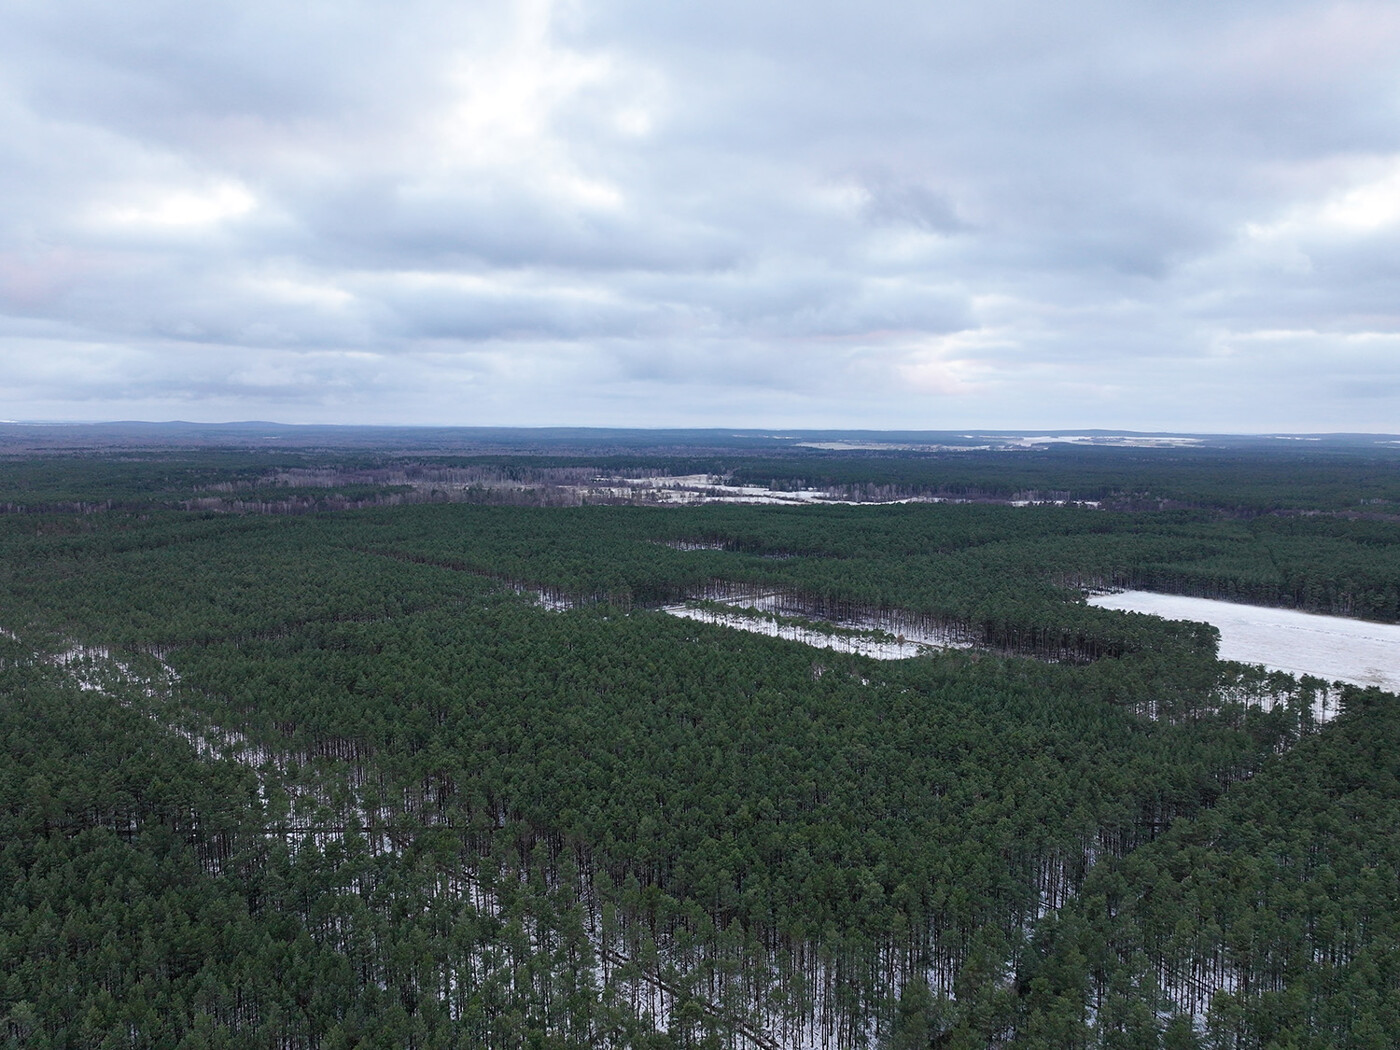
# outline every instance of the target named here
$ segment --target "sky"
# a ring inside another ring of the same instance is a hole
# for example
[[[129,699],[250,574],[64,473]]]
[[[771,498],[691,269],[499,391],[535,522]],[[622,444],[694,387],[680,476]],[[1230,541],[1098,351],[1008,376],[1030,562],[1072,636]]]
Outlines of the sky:
[[[0,0],[0,418],[27,420],[169,419],[432,425],[757,426],[930,429],[1095,427],[1193,432],[1400,431],[1400,4],[1295,0],[910,2],[570,0],[356,2]]]

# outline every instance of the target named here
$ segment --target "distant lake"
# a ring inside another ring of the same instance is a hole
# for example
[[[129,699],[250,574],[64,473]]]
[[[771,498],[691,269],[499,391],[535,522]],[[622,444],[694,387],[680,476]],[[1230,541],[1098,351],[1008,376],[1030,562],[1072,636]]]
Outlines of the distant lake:
[[[1311,675],[1327,681],[1340,681],[1400,693],[1400,625],[1379,623],[1222,601],[1138,591],[1090,596],[1088,604],[1101,608],[1147,613],[1169,619],[1208,622],[1220,630],[1219,657],[1297,675]]]

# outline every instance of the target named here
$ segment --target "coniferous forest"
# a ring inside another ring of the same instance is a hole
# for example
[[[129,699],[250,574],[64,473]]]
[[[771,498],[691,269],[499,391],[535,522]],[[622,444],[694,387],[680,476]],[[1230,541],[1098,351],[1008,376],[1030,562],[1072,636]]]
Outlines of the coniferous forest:
[[[1126,587],[1400,622],[1400,445],[860,453],[783,449],[703,435],[521,438],[493,447],[318,447],[8,446],[0,467],[0,1044],[13,1047],[968,1048],[1387,1048],[1400,1042],[1400,712],[1396,695],[1219,661],[1215,628],[1090,607],[1085,592]],[[873,622],[946,640],[913,659],[879,660],[668,615],[667,607],[761,596],[805,624]],[[803,505],[664,504],[617,479],[703,477],[701,487],[821,492]]]

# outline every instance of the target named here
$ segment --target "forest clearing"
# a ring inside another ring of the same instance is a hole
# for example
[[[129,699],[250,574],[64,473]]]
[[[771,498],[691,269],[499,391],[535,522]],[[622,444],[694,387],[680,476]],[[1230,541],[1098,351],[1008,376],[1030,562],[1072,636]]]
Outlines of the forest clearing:
[[[1379,688],[1392,693],[1400,692],[1400,625],[1375,623],[1336,616],[1236,603],[1220,600],[1136,591],[1089,596],[1088,603],[1094,607],[1144,613],[1170,619],[1206,622],[1220,629],[1219,659],[1261,665],[1272,671]]]

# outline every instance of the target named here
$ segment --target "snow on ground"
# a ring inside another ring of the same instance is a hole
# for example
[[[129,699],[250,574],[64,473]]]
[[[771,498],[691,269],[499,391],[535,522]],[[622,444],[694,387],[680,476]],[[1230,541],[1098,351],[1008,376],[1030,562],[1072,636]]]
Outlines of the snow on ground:
[[[620,479],[624,484],[635,489],[650,489],[663,502],[687,503],[692,502],[726,502],[780,504],[802,504],[828,501],[824,490],[775,491],[762,486],[739,486],[723,484],[720,479],[705,475],[665,476]]]
[[[1141,612],[1172,619],[1212,623],[1221,632],[1219,658],[1262,666],[1297,676],[1304,675],[1363,686],[1375,686],[1391,692],[1400,692],[1400,626],[1208,599],[1136,591],[1090,596],[1088,604],[1101,608]]]
[[[742,486],[725,484],[721,478],[709,475],[674,475],[608,479],[600,478],[594,483],[622,486],[604,490],[593,488],[591,492],[602,492],[624,498],[633,498],[644,493],[656,502],[673,504],[724,503],[780,505],[843,504],[877,505],[918,502],[946,502],[942,497],[916,497],[882,501],[859,501],[835,498],[829,491],[819,489],[775,490],[762,486]]]
[[[528,596],[534,600],[536,604],[547,610],[556,612],[569,611],[577,607],[578,603],[568,598],[557,595],[539,588],[532,588],[521,585],[513,588],[515,593]]]
[[[740,612],[727,613],[709,609],[684,606],[670,606],[662,610],[672,615],[735,628],[749,632],[798,641],[811,646],[889,660],[909,658],[927,650],[928,646],[917,643],[881,639],[875,636],[830,634],[793,624],[780,623],[772,619],[747,616]]]
[[[872,506],[918,503],[972,503],[967,498],[923,495],[884,500],[860,500],[843,498],[834,490],[814,489],[777,490],[762,486],[725,484],[721,477],[706,475],[678,475],[622,478],[596,478],[592,487],[578,490],[586,495],[633,499],[641,497],[649,501],[664,504],[700,504],[723,503],[780,505],[849,505]],[[1098,508],[1100,501],[1026,498],[1007,501],[1013,506],[1068,506]]]
[[[757,595],[731,601],[735,611],[720,610],[714,607],[680,604],[663,607],[662,611],[672,615],[800,642],[810,646],[886,660],[908,659],[937,649],[964,648],[968,645],[945,637],[919,633],[912,628],[900,625],[891,630],[892,624],[870,620],[841,621],[830,625],[843,633],[823,631],[816,625],[830,622],[804,616],[812,626],[791,622],[782,616],[782,606],[771,596]]]
[[[1198,437],[1163,435],[1049,435],[1014,438],[1009,441],[1032,447],[1051,444],[1081,444],[1122,447],[1186,447],[1203,444],[1203,439]]]
[[[665,541],[658,541],[659,545],[686,552],[704,550],[710,550],[723,551],[728,549],[724,543],[720,542],[688,541],[682,540],[669,540]]]

